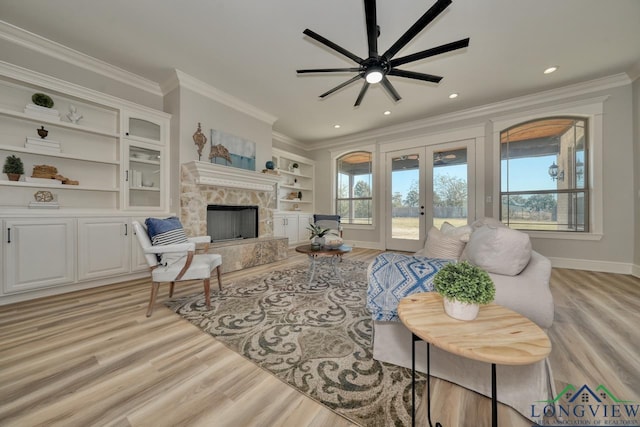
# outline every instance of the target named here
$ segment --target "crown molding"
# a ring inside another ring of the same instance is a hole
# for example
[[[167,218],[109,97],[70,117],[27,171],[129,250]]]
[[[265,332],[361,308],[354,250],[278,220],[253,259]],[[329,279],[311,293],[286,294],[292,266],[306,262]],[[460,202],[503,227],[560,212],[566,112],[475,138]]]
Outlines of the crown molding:
[[[632,79],[625,72],[614,75],[566,86],[537,93],[514,98],[454,112],[394,125],[349,136],[312,143],[310,149],[314,150],[333,147],[346,144],[358,143],[385,138],[392,137],[400,133],[405,133],[445,124],[466,120],[478,119],[482,117],[499,114],[516,109],[529,107],[549,102],[554,102],[560,100],[626,85],[631,83]]]
[[[276,140],[281,143],[304,151],[310,151],[308,146],[303,145],[302,143],[288,136],[278,132],[272,131],[272,139]]]
[[[4,39],[15,44],[62,61],[128,85],[149,93],[156,96],[162,96],[162,92],[158,83],[152,81],[103,61],[70,48],[63,45],[0,20],[0,38]]]
[[[277,119],[277,117],[271,115],[239,99],[181,71],[174,68],[174,75],[162,83],[160,86],[164,95],[179,87],[183,87],[243,113],[253,117],[272,126]]]
[[[632,66],[627,74],[632,81],[634,81],[640,77],[640,61],[638,61]]]

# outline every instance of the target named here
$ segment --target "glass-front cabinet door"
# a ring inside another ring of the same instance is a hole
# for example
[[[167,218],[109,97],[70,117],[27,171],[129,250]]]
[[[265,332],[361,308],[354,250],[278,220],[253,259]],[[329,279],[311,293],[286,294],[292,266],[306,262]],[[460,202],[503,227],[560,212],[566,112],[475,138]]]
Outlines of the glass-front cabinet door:
[[[165,171],[163,165],[163,159],[164,149],[152,144],[148,144],[139,142],[134,143],[126,141],[124,145],[124,151],[126,167],[124,171],[124,204],[126,208],[135,209],[162,209],[164,205],[164,194],[166,191],[163,187]]]
[[[165,127],[161,121],[157,118],[138,113],[134,114],[133,113],[123,112],[123,125],[124,137],[127,138],[150,143],[164,144],[164,135]]]

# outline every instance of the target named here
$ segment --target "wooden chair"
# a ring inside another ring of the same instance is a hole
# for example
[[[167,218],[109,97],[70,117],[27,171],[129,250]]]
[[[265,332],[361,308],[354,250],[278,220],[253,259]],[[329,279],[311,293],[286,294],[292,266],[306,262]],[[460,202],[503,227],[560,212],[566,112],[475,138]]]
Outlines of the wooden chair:
[[[133,221],[132,224],[134,232],[144,252],[146,260],[151,270],[152,280],[151,296],[146,316],[151,316],[158,291],[160,282],[170,282],[170,296],[173,296],[175,281],[204,280],[204,286],[205,300],[210,310],[210,279],[212,271],[216,268],[219,287],[220,291],[222,289],[221,270],[222,256],[217,254],[195,254],[196,244],[201,243],[209,244],[211,240],[210,236],[204,236],[188,238],[188,243],[154,246],[151,243],[146,227],[137,221]],[[167,253],[184,254],[183,258],[176,262],[166,266],[159,263],[157,255]]]

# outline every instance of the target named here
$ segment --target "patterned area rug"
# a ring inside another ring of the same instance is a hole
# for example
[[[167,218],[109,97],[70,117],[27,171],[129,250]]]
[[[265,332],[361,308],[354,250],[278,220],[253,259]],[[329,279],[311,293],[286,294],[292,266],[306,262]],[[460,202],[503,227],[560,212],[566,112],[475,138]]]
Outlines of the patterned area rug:
[[[322,403],[337,413],[362,426],[407,426],[411,424],[411,370],[372,359],[372,316],[365,307],[366,297],[366,263],[345,259],[339,266],[344,282],[340,283],[328,266],[317,267],[315,281],[309,285],[307,275],[308,264],[302,263],[281,271],[276,271],[238,283],[226,284],[221,292],[212,292],[212,309],[207,311],[202,294],[171,300],[167,304],[170,308],[235,351],[312,398]],[[417,400],[421,396],[425,385],[425,375],[417,374]]]

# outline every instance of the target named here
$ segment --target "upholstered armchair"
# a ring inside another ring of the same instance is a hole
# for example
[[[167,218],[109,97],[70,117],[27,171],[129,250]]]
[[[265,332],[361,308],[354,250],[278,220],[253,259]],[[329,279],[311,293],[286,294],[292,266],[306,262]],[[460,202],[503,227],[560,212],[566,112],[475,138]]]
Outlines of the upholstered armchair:
[[[145,226],[136,221],[132,222],[134,232],[144,252],[146,260],[151,270],[152,286],[149,304],[146,316],[151,316],[158,291],[161,282],[170,282],[169,296],[173,296],[175,281],[203,280],[204,286],[205,300],[208,308],[210,308],[210,279],[212,271],[216,269],[218,282],[220,291],[222,286],[221,271],[222,256],[215,254],[195,254],[197,244],[210,244],[210,236],[204,236],[187,238],[187,242],[153,246]],[[161,261],[163,256],[166,261]]]
[[[342,237],[342,227],[340,222],[341,216],[339,215],[334,215],[314,214],[313,216],[314,224],[323,228],[330,229],[329,233]]]

